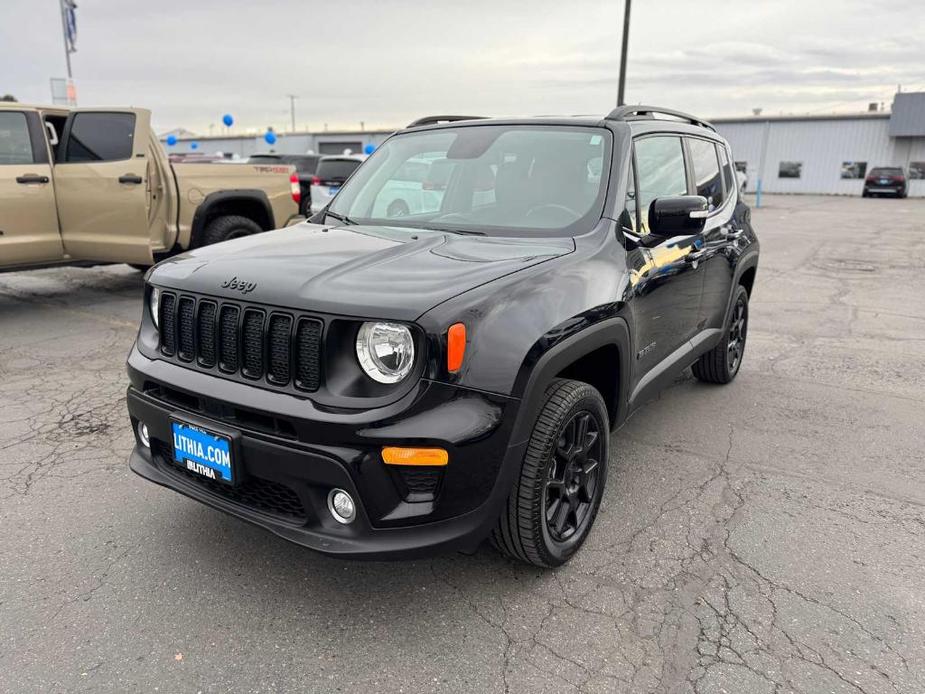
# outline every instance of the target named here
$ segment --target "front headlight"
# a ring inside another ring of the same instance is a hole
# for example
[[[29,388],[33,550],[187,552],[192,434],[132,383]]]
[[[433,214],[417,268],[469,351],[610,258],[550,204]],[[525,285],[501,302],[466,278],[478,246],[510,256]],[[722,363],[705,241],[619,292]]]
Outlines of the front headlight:
[[[401,324],[384,322],[366,322],[360,327],[356,342],[356,350],[359,363],[368,376],[379,383],[392,384],[399,382],[409,374],[414,364],[414,344],[411,332],[407,326]]]
[[[151,316],[155,327],[159,329],[159,306],[160,290],[153,286],[149,295],[149,307]]]

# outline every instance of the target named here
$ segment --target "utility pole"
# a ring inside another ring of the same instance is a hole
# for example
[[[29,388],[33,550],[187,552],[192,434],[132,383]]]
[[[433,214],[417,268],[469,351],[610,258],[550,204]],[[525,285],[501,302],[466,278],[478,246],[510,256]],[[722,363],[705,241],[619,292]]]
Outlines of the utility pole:
[[[625,0],[625,7],[620,68],[618,92],[617,106],[622,106],[626,103],[624,98],[629,34],[631,0]]]
[[[296,95],[289,94],[287,95],[290,100],[291,129],[291,132],[295,132],[296,128],[295,123],[295,100],[300,97]]]

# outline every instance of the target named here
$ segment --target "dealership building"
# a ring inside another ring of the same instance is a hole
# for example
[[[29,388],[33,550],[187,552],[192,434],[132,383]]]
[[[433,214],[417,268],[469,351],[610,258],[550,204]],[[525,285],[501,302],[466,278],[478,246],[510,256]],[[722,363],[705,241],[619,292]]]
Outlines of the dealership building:
[[[865,174],[875,167],[898,166],[905,170],[909,179],[908,194],[925,198],[925,92],[896,94],[890,111],[880,110],[873,103],[871,111],[856,114],[752,116],[737,118],[717,118],[712,121],[719,132],[730,141],[737,166],[748,175],[748,190],[754,191],[760,177],[764,193],[783,193],[861,195]],[[391,134],[392,130],[278,133],[274,145],[268,145],[262,135],[194,137],[187,133],[176,133],[177,142],[167,148],[170,153],[222,153],[226,156],[245,157],[258,152],[340,154],[345,152],[362,153],[370,145],[376,147]]]
[[[754,191],[760,177],[764,193],[783,193],[861,195],[865,174],[875,167],[890,166],[903,167],[909,179],[908,195],[925,197],[925,92],[896,94],[891,111],[877,110],[856,114],[787,116],[769,116],[761,115],[739,118],[718,118],[711,121],[730,144],[738,167],[747,173],[749,190]]]

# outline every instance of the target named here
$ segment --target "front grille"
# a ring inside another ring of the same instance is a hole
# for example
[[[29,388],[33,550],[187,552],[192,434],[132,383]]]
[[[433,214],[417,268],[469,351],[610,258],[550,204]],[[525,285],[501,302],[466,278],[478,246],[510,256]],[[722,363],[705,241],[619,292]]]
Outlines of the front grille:
[[[321,341],[324,323],[317,318],[229,301],[217,301],[186,294],[176,294],[165,291],[161,297],[160,351],[163,356],[184,366],[211,372],[236,380],[242,379],[282,390],[314,392],[321,386]]]
[[[306,511],[299,497],[293,489],[281,483],[252,475],[245,478],[235,487],[198,475],[177,464],[170,462],[168,447],[158,442],[155,446],[161,468],[172,476],[194,484],[214,495],[221,497],[245,507],[303,524],[307,519]]]

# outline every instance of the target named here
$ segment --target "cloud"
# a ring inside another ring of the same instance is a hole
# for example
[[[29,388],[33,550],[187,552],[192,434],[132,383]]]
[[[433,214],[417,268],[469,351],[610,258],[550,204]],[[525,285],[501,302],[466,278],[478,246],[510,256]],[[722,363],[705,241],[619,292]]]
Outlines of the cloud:
[[[151,107],[157,128],[185,127],[203,132],[229,110],[241,128],[289,127],[289,94],[297,94],[297,126],[396,127],[422,114],[438,112],[501,114],[607,112],[616,99],[623,3],[600,0],[471,0],[467,2],[403,0],[309,3],[302,0],[203,0],[193,3],[183,0],[81,0],[78,12],[79,34],[74,66],[81,104],[133,104]],[[827,108],[860,109],[869,101],[889,101],[897,83],[924,88],[919,59],[925,12],[913,2],[887,8],[858,0],[747,2],[661,0],[633,5],[627,92],[630,101],[662,104],[713,116],[748,113],[753,106],[795,112]],[[0,15],[0,89],[32,101],[48,101],[48,78],[65,72],[56,3],[27,0],[4,0]]]

